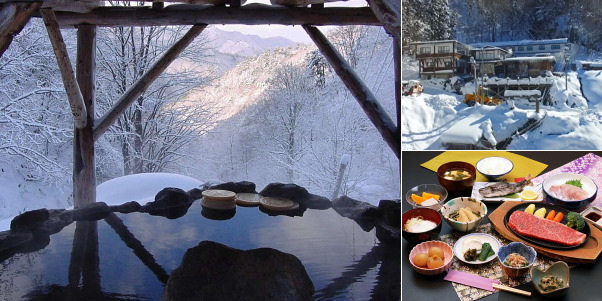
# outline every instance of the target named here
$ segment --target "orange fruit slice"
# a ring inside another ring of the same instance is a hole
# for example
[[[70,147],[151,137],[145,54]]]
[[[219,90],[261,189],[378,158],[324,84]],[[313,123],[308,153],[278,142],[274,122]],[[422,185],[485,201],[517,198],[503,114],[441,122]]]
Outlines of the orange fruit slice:
[[[426,200],[426,199],[422,197],[415,194],[412,194],[411,196],[412,200],[418,204],[420,204]]]
[[[422,196],[425,200],[432,198],[433,198],[438,201],[440,199],[440,195],[430,193],[426,192],[424,192],[423,191]]]

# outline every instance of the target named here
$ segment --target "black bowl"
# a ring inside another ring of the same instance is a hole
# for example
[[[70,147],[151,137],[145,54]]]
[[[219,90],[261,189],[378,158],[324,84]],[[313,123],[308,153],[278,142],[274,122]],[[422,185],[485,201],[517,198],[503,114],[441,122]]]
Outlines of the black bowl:
[[[417,208],[406,211],[402,215],[402,237],[409,242],[414,244],[437,239],[440,232],[442,228],[442,220],[441,216],[438,211],[428,208]],[[422,218],[433,222],[438,225],[434,228],[424,232],[410,232],[405,230],[405,226],[406,222],[410,219],[418,216],[422,216]]]
[[[440,183],[445,189],[451,193],[459,193],[464,192],[472,188],[476,179],[476,168],[471,164],[466,162],[458,161],[453,161],[441,165],[437,171],[438,179]],[[444,173],[449,170],[453,170],[454,169],[463,169],[468,171],[471,173],[471,177],[461,180],[450,180],[443,177]]]

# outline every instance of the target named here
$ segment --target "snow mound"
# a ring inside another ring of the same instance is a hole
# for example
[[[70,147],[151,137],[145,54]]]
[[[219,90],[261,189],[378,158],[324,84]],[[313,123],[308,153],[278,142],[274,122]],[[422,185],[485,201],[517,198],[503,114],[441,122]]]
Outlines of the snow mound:
[[[203,182],[187,176],[177,174],[163,173],[140,173],[116,178],[105,182],[97,186],[97,202],[104,202],[110,205],[119,205],[131,201],[135,201],[143,205],[150,201],[153,201],[156,194],[164,188],[169,187],[179,188],[186,191],[201,186]]]

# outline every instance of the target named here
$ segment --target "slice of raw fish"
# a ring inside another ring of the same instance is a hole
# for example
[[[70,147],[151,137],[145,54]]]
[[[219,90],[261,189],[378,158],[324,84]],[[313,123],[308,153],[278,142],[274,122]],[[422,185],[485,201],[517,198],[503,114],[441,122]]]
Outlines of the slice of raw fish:
[[[508,183],[505,179],[501,181],[485,187],[479,189],[479,193],[486,198],[492,197],[496,197],[508,195],[514,193],[518,193],[522,192],[524,188],[528,185],[532,185],[531,179],[530,175],[527,175],[524,180],[516,183]]]
[[[585,199],[591,195],[581,188],[570,184],[561,184],[559,185],[555,185],[551,186],[549,190],[556,198],[567,201],[576,201]]]

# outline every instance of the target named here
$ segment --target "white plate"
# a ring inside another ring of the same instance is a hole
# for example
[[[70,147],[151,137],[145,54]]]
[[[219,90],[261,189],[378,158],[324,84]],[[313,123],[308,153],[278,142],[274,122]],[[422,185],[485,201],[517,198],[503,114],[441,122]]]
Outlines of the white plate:
[[[488,234],[482,233],[473,233],[464,236],[457,240],[453,247],[454,255],[460,260],[468,264],[481,264],[489,262],[496,258],[500,247],[500,242],[494,237]],[[464,241],[469,238],[473,238],[474,237],[479,238],[482,243],[488,242],[491,246],[496,255],[489,256],[485,261],[478,260],[474,261],[466,261],[464,258]]]
[[[531,190],[536,191],[538,195],[535,200],[522,200],[520,197],[518,198],[495,197],[485,198],[479,193],[479,189],[494,183],[496,182],[475,182],[473,186],[471,197],[477,199],[481,200],[484,202],[493,202],[516,201],[540,202],[542,202],[544,198],[541,184],[537,184],[534,186],[526,186],[523,190]]]

